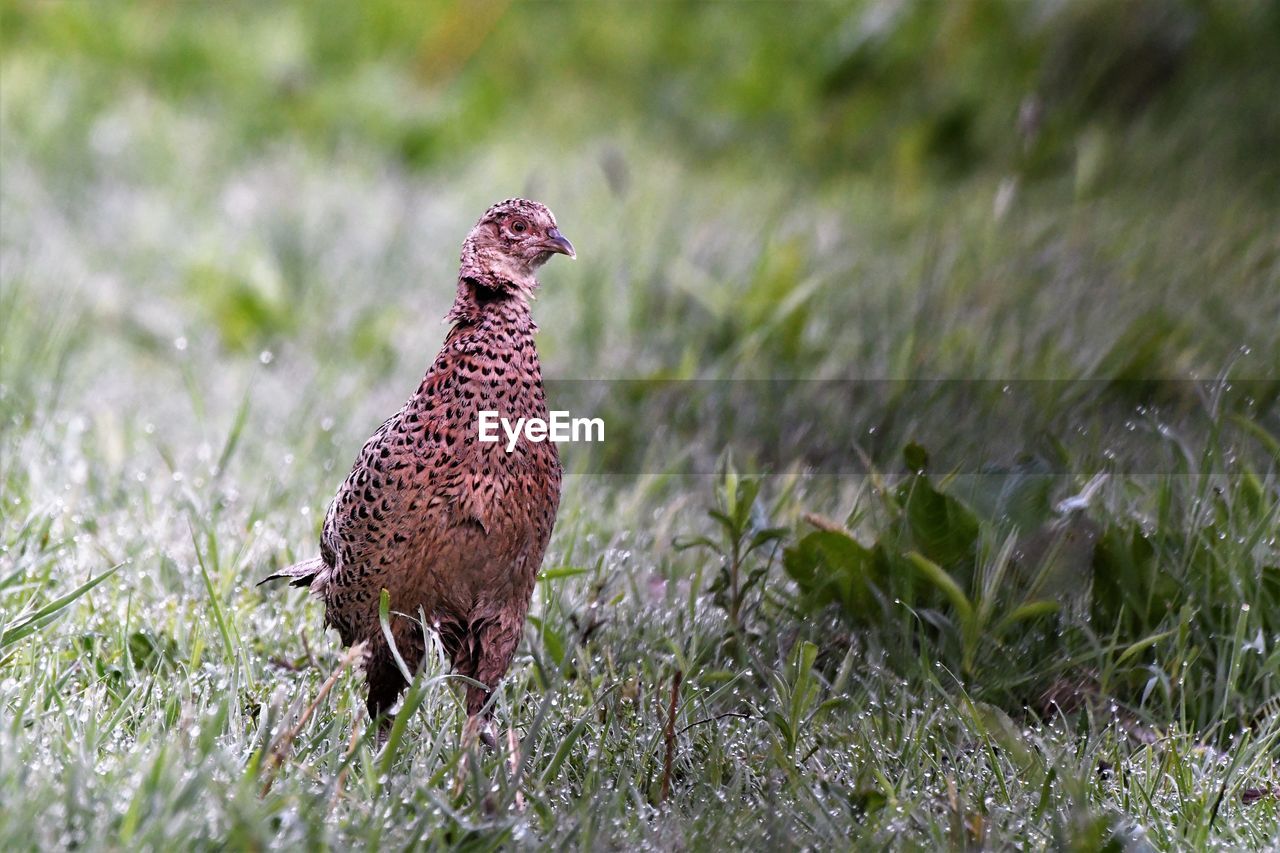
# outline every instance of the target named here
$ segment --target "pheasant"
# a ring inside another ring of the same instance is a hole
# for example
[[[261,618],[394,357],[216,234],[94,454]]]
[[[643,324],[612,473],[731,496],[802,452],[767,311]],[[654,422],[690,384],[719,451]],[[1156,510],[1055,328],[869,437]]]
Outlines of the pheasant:
[[[521,439],[509,453],[505,442],[479,442],[478,413],[492,410],[513,422],[519,417],[548,419],[529,303],[538,285],[534,272],[555,253],[576,257],[572,244],[561,234],[549,208],[519,197],[495,204],[482,216],[463,243],[456,299],[445,320],[454,325],[414,395],[370,437],[329,507],[320,538],[320,556],[289,567],[263,580],[289,579],[293,586],[305,587],[324,602],[326,626],[338,629],[343,646],[365,641],[364,672],[368,687],[367,712],[388,731],[392,707],[408,684],[394,654],[413,672],[425,654],[424,625],[436,634],[455,671],[479,683],[466,686],[467,733],[491,741],[489,695],[507,671],[520,639],[535,582],[559,505],[562,471],[554,443]],[[387,644],[378,615],[382,590],[388,591],[395,650]]]

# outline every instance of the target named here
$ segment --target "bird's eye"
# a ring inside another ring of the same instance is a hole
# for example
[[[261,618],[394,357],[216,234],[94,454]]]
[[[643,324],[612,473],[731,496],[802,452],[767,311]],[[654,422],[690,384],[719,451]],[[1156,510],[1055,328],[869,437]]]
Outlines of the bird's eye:
[[[527,224],[522,220],[516,220],[512,223],[511,227],[514,232],[519,234],[524,233],[527,229]]]

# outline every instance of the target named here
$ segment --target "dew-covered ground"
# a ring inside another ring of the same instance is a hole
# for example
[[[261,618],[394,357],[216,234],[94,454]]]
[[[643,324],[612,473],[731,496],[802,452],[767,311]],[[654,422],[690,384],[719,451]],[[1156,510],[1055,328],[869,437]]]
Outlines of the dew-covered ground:
[[[714,37],[696,47],[669,24],[679,5],[626,22],[551,23],[526,11],[487,12],[471,24],[493,28],[479,57],[443,58],[400,33],[410,13],[392,3],[356,30],[391,53],[327,37],[323,17],[306,6],[263,13],[4,5],[0,105],[0,841],[3,849],[232,847],[914,848],[1241,849],[1280,844],[1280,252],[1274,160],[1248,161],[1279,125],[1273,109],[1219,131],[1262,83],[1247,73],[1198,84],[1132,121],[1084,121],[1046,164],[992,158],[943,176],[909,143],[863,165],[857,147],[823,161],[823,138],[875,113],[828,113],[800,127],[763,93],[803,83],[781,47],[744,70],[725,59],[729,89],[710,87],[714,69],[652,83],[633,37],[678,62],[702,48],[728,56],[791,13],[760,3],[746,24],[691,6]],[[430,658],[384,748],[366,727],[359,678],[304,592],[254,586],[270,570],[315,553],[319,519],[365,437],[405,399],[442,340],[460,239],[487,204],[520,193],[548,202],[580,256],[548,264],[536,310],[545,375],[607,420],[605,448],[565,448],[565,494],[523,644],[497,704],[520,749],[468,755],[459,745],[464,712],[441,660]],[[847,459],[771,449],[772,431],[812,414],[799,389],[764,417],[721,407],[763,380],[854,382],[855,403],[823,413]],[[527,32],[547,42],[558,26],[582,55],[558,56],[553,90],[496,60]],[[794,21],[832,49],[880,19],[827,9]],[[670,402],[717,416],[711,446],[688,447]],[[456,19],[436,14],[423,45],[466,44]],[[1025,394],[1037,418],[1000,420],[1010,394]],[[423,95],[453,60],[480,68]],[[729,99],[725,114],[698,112],[699,97]],[[722,139],[755,128],[749,146]]]

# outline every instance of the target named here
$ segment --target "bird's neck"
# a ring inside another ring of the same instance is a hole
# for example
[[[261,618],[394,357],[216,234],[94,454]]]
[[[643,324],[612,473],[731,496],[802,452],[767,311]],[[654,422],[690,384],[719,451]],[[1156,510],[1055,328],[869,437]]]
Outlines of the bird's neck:
[[[532,334],[537,328],[531,317],[529,302],[532,289],[521,286],[499,289],[485,286],[472,279],[460,277],[456,297],[452,307],[445,319],[455,325],[488,328],[499,328],[509,332]]]
[[[463,323],[477,320],[489,304],[506,298],[518,300],[527,314],[529,299],[539,285],[530,266],[520,264],[508,253],[497,251],[493,247],[478,245],[474,233],[463,244],[460,260],[457,296],[454,305],[446,319]]]

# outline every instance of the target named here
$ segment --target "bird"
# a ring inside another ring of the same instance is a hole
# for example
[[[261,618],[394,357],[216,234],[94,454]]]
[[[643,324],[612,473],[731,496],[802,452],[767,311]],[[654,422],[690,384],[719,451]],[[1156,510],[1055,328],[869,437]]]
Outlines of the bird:
[[[478,418],[481,411],[497,412],[514,424],[519,417],[547,419],[547,406],[530,304],[539,285],[534,273],[556,253],[576,258],[576,251],[545,204],[514,197],[489,207],[462,244],[455,300],[445,319],[452,327],[413,396],[369,438],[327,509],[317,556],[280,570],[259,583],[287,579],[292,586],[307,588],[324,603],[326,627],[336,628],[343,646],[366,643],[363,661],[368,713],[384,739],[394,717],[389,713],[409,683],[395,655],[412,674],[425,655],[427,630],[434,632],[455,673],[466,676],[464,736],[493,745],[491,694],[508,670],[520,640],[536,580],[553,528],[561,495],[562,469],[555,443],[522,437],[508,453],[506,441],[479,442]],[[391,646],[384,635],[379,613],[383,590],[389,596]]]

